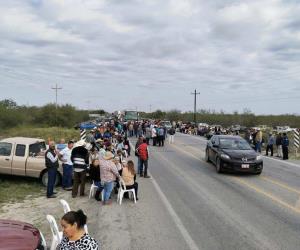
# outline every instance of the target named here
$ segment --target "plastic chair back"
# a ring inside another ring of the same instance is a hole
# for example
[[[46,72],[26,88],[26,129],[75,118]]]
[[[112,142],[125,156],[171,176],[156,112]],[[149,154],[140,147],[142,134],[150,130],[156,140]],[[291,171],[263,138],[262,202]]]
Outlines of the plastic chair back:
[[[70,211],[71,211],[70,207],[67,201],[66,201],[62,199],[61,198],[60,203],[61,203],[63,207],[64,213],[66,213]]]

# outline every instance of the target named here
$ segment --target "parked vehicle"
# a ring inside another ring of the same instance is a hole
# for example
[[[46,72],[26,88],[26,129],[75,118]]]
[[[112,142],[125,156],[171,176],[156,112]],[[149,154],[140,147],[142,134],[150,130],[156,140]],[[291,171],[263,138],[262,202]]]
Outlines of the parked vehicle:
[[[46,250],[46,243],[44,238],[41,232],[37,228],[30,224],[23,222],[11,220],[6,220],[0,219],[0,249],[11,250]]]
[[[10,138],[4,139],[0,141],[0,174],[14,175],[31,177],[40,178],[42,184],[46,186],[48,181],[48,177],[47,170],[45,166],[45,158],[44,154],[46,150],[46,142],[42,139],[35,138],[17,137]],[[56,184],[60,183],[62,170],[60,166],[57,176],[56,180]]]
[[[261,155],[254,151],[251,147],[248,142],[239,136],[221,135],[213,135],[207,144],[205,157],[207,162],[211,162],[216,165],[216,170],[219,174],[224,171],[245,172],[257,174],[261,174],[263,167],[263,160]]]
[[[97,127],[98,124],[96,122],[92,121],[86,121],[88,122],[83,122],[74,126],[75,129],[81,129],[79,130],[88,129],[86,130],[92,129],[96,127]]]
[[[160,124],[161,125],[167,128],[167,130],[171,129],[172,127],[172,125],[170,121],[161,121]]]

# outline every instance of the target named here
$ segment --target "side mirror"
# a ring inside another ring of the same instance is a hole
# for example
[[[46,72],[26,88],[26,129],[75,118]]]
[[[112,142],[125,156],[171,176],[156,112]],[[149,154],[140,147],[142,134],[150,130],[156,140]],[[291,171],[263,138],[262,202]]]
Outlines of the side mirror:
[[[29,154],[30,157],[35,157],[37,155],[35,153],[31,152]]]

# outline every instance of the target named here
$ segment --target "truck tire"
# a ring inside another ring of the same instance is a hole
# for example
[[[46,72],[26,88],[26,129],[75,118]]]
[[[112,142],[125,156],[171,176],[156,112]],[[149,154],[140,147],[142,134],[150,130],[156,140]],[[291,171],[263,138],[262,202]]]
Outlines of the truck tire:
[[[43,185],[43,186],[47,187],[48,179],[48,173],[47,169],[43,171],[40,178],[41,182]],[[55,184],[55,186],[58,186],[60,184],[61,180],[61,178],[62,178],[60,173],[58,172],[57,172]]]

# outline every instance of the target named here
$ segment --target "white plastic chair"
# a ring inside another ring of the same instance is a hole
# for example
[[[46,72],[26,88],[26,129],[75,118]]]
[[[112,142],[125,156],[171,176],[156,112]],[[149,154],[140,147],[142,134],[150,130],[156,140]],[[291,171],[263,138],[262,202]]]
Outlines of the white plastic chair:
[[[62,199],[61,198],[60,203],[61,203],[63,207],[64,213],[66,213],[70,211],[71,211],[70,207],[67,201],[66,201]]]
[[[136,197],[135,190],[134,188],[130,189],[126,189],[126,186],[124,180],[120,178],[119,182],[119,186],[117,202],[121,205],[122,204],[122,200],[124,195],[124,193],[128,192],[129,194],[132,193],[134,198],[134,203],[136,203]]]
[[[71,210],[69,205],[68,202],[62,199],[61,198],[60,203],[61,203],[63,207],[64,213],[70,212]],[[86,233],[87,235],[88,233],[88,228],[86,224],[84,225],[84,229]]]
[[[95,192],[98,188],[99,187],[95,185],[93,180],[91,187],[90,188],[89,199],[95,195]]]
[[[46,217],[50,225],[51,230],[52,234],[52,241],[51,245],[50,250],[55,250],[58,245],[61,241],[63,236],[63,232],[59,231],[55,218],[51,215],[47,215]]]

